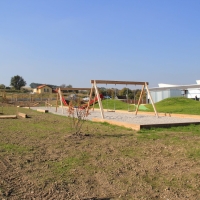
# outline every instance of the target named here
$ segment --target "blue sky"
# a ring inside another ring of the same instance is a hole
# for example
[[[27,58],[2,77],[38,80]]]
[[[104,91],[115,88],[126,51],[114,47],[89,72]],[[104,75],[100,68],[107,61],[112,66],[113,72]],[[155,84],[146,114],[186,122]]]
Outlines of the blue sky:
[[[70,84],[76,87],[90,87],[90,79],[134,81],[148,81],[151,87],[156,87],[158,83],[181,84],[195,84],[200,78],[200,0],[194,0],[86,0],[4,0],[0,0],[0,84],[10,85],[10,80],[12,76],[19,75],[23,77],[28,85],[33,82],[59,85],[64,84]]]

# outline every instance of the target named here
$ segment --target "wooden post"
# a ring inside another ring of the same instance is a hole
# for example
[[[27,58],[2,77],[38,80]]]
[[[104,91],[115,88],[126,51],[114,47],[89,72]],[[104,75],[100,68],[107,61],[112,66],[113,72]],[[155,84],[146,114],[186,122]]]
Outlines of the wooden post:
[[[94,85],[93,83],[90,91],[90,94],[88,104],[86,110],[86,114],[88,114],[89,106],[90,108],[90,103],[92,96]]]
[[[93,112],[94,110],[95,101],[96,97],[96,94],[95,94],[93,102]]]
[[[136,108],[135,115],[137,115],[137,114],[141,100],[144,89],[145,85],[142,86],[142,92],[141,90],[140,96],[138,102],[138,104]]]
[[[100,109],[102,118],[104,119],[105,117],[104,116],[104,112],[101,100],[98,90],[95,79],[94,82],[94,86],[97,97]]]
[[[63,104],[62,99],[62,95],[60,87],[59,89],[59,93],[60,99],[62,110],[62,114],[64,114]]]
[[[145,82],[145,86],[151,101],[154,111],[156,116],[159,117],[154,104],[152,97],[148,88],[147,84]]]
[[[59,93],[57,91],[57,95],[56,106],[56,113],[57,111],[58,103]]]

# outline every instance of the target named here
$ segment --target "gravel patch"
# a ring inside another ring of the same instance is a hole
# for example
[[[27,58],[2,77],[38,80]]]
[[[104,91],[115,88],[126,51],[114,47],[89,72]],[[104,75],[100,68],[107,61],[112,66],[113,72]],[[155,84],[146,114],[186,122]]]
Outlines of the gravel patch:
[[[129,113],[110,112],[104,111],[105,119],[110,120],[124,122],[132,124],[144,125],[151,124],[169,124],[177,123],[196,122],[200,122],[200,119],[188,118],[183,118],[164,116],[160,116],[158,117],[150,115],[143,115],[138,113],[136,116],[133,112]],[[64,113],[62,112],[62,108],[59,107],[56,113],[56,108],[54,107],[44,108],[46,107],[40,108],[42,107],[32,107],[30,108],[34,110],[41,109],[46,109],[51,113],[66,116],[67,114],[66,109],[64,109]],[[94,118],[101,118],[101,114],[100,111],[90,111],[90,113],[88,117],[87,118],[88,120],[92,120]]]

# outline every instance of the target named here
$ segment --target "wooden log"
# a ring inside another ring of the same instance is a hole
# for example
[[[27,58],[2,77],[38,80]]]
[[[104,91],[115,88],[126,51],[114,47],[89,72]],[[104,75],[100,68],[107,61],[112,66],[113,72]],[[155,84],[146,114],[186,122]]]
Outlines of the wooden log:
[[[29,117],[26,115],[28,114],[18,112],[18,116],[25,118]]]
[[[1,114],[0,119],[16,119],[17,117],[17,115],[2,115]]]
[[[48,113],[48,110],[38,109],[36,110],[39,112]]]

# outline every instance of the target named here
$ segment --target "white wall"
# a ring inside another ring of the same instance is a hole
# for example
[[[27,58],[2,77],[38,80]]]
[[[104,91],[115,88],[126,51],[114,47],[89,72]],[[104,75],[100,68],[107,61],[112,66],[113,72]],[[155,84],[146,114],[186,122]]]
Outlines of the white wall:
[[[193,98],[194,99],[196,95],[198,99],[199,97],[200,99],[200,89],[188,89],[188,91],[186,97],[189,98]]]

